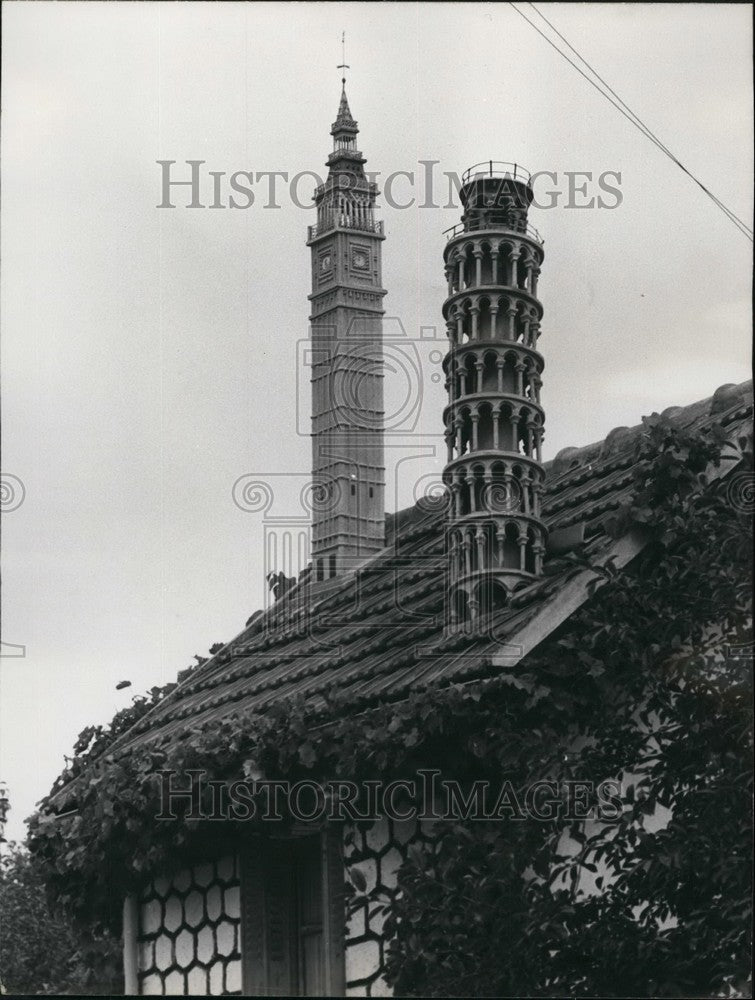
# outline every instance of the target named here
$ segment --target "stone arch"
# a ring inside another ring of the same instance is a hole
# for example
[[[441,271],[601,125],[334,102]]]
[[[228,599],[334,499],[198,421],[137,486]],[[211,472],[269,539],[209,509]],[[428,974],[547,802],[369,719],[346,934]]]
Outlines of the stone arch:
[[[452,327],[452,341],[455,346],[459,346],[463,341],[463,331],[459,332],[459,320],[463,320],[463,315],[458,303],[454,303],[449,307],[448,319]]]
[[[456,487],[459,500],[459,510],[461,516],[466,516],[471,512],[469,491],[465,476],[461,472],[455,479]],[[463,553],[461,548],[462,540],[461,534],[458,535],[460,573],[463,572]]]
[[[482,253],[481,266],[481,281],[482,285],[489,285],[496,284],[496,276],[493,264],[492,249],[490,241],[486,239],[480,242],[479,247]]]
[[[533,359],[529,356],[526,356],[521,360],[524,367],[523,376],[523,384],[524,396],[534,404],[536,401],[536,395],[533,381],[537,374],[537,367]]]
[[[449,538],[449,544],[451,557],[455,565],[456,572],[460,574],[464,572],[463,561],[462,537],[460,531],[451,531]]]
[[[516,342],[517,338],[517,333],[519,325],[519,317],[518,312],[519,302],[514,296],[510,296],[507,310],[506,339],[512,342]]]
[[[485,341],[493,339],[492,328],[491,299],[489,295],[484,295],[479,298],[478,303],[479,310],[478,321],[478,339]]]
[[[500,459],[495,459],[491,465],[491,472],[492,482],[495,484],[501,484],[505,483],[507,476],[507,472],[506,463]]]
[[[531,457],[531,443],[528,447],[528,441],[530,437],[530,433],[527,425],[529,418],[529,408],[523,405],[516,421],[516,445],[515,449],[519,454],[527,457]]]
[[[500,241],[498,246],[499,254],[499,263],[501,270],[501,284],[509,285],[509,258],[512,253],[516,252],[516,242],[509,238]]]
[[[474,352],[469,352],[464,357],[460,365],[459,377],[460,395],[469,395],[477,392],[477,373],[475,364],[476,356]]]
[[[469,598],[467,593],[463,587],[458,587],[450,594],[450,607],[452,618],[458,622],[466,622],[469,618]]]
[[[493,419],[492,411],[492,407],[489,402],[485,402],[480,405],[479,410],[478,437],[478,450],[491,450],[494,446]]]
[[[446,382],[449,387],[449,402],[451,403],[459,398],[460,381],[459,378],[459,360],[457,356],[450,351],[443,360],[442,365],[446,378]]]
[[[475,573],[481,568],[479,562],[479,554],[476,536],[476,527],[470,526],[466,532],[469,543],[469,561],[471,572]]]
[[[516,423],[513,416],[513,409],[511,404],[504,401],[501,406],[501,412],[499,420],[499,448],[504,451],[509,452],[514,452],[517,450],[516,437]]]
[[[458,255],[455,249],[446,257],[445,266],[445,272],[448,284],[449,295],[454,294],[459,291],[458,274]]]
[[[518,525],[513,521],[506,521],[503,530],[503,567],[511,569],[519,569],[520,563],[519,532]]]
[[[511,498],[512,496],[512,508],[522,512],[531,508],[529,504],[525,499],[525,495],[529,496],[529,479],[523,466],[519,463],[515,462],[512,467],[511,473],[512,477]]]
[[[537,537],[533,528],[529,528],[527,532],[527,543],[525,549],[525,564],[524,569],[529,573],[535,573],[535,555],[534,548]]]
[[[524,321],[529,321],[529,312],[527,304],[520,300],[516,304],[514,319],[514,341],[521,344],[525,339],[525,330],[527,325]]]
[[[522,281],[521,288],[532,295],[532,274],[536,266],[536,258],[531,248],[528,246],[523,248],[521,257],[522,273]]]
[[[517,362],[517,355],[511,351],[506,351],[499,357],[502,362],[501,379],[502,392],[510,394],[515,394],[517,385],[515,366]]]
[[[471,317],[470,313],[471,303],[471,298],[465,298],[458,303],[458,307],[457,318],[461,318],[461,344],[465,344],[471,342]]]
[[[449,343],[452,348],[457,346],[457,335],[456,322],[454,316],[454,310],[450,307],[445,315],[446,323],[446,333]]]
[[[487,577],[477,585],[475,592],[475,596],[479,609],[479,613],[481,617],[490,615],[495,611],[505,607],[508,599],[507,591],[501,582],[491,577]]]
[[[469,406],[460,406],[456,412],[454,419],[454,427],[456,434],[456,446],[457,456],[460,457],[468,452],[470,444],[470,431],[469,410]]]
[[[466,243],[460,248],[460,252],[463,262],[463,288],[468,289],[474,286],[475,282],[475,269],[474,244],[472,241]]]
[[[483,367],[483,392],[499,392],[498,371],[498,362],[499,356],[496,351],[489,349],[484,352],[482,357]]]
[[[528,248],[520,243],[519,256],[517,262],[516,285],[520,290],[528,291],[527,268]]]

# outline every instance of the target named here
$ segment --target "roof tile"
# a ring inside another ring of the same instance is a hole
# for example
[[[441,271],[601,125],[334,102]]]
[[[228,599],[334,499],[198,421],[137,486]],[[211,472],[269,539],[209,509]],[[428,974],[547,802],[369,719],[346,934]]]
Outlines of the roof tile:
[[[388,547],[354,575],[324,585],[302,580],[272,607],[258,616],[228,645],[182,682],[118,741],[114,749],[124,752],[142,741],[179,739],[189,729],[249,708],[263,712],[272,703],[297,694],[319,704],[325,693],[339,691],[360,704],[373,699],[396,699],[427,685],[453,683],[487,675],[491,668],[491,656],[503,640],[512,639],[581,567],[572,560],[554,555],[546,559],[545,576],[512,595],[509,605],[491,619],[489,632],[499,637],[498,642],[461,632],[447,634],[443,624],[444,512],[421,511],[414,507],[387,517]],[[544,517],[550,530],[581,522],[587,526],[583,552],[597,554],[609,544],[602,528],[607,516],[632,494],[634,444],[643,426],[614,429],[605,440],[582,448],[563,449],[545,468]],[[719,422],[738,433],[752,408],[752,382],[719,388],[713,397],[687,407],[667,409],[664,414],[678,426],[690,427]]]

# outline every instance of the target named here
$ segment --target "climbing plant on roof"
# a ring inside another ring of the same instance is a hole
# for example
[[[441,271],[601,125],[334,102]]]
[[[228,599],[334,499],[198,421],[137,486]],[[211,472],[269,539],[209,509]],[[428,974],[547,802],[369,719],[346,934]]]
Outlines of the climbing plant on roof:
[[[208,776],[229,781],[260,770],[270,778],[399,778],[430,766],[463,783],[507,780],[522,790],[537,779],[622,780],[619,820],[601,827],[560,819],[446,823],[433,855],[413,853],[402,868],[385,929],[391,938],[387,976],[401,995],[702,995],[741,991],[746,977],[750,823],[751,663],[748,659],[750,523],[729,497],[726,480],[710,485],[704,472],[722,451],[720,431],[687,433],[654,416],[638,444],[633,500],[613,520],[616,535],[637,524],[649,533],[649,542],[629,570],[602,573],[604,584],[565,625],[516,666],[488,681],[418,690],[399,704],[375,704],[357,716],[336,695],[316,713],[302,698],[276,701],[265,713],[239,710],[212,724],[194,724],[180,741],[157,737],[119,756],[107,740],[92,755],[92,739],[82,739],[67,779],[59,784],[54,816],[44,806],[31,825],[30,846],[53,897],[83,919],[118,927],[118,900],[149,874],[176,864],[203,840],[203,823],[184,811],[174,823],[156,822],[160,807],[157,771],[203,769]]]
[[[576,712],[585,749],[560,769],[595,779],[611,774],[623,779],[621,819],[603,827],[587,824],[477,824],[444,832],[434,856],[409,859],[387,929],[393,936],[387,975],[400,995],[581,995],[608,996],[751,995],[750,961],[752,669],[750,582],[751,520],[733,505],[726,485],[707,490],[702,472],[719,442],[679,434],[658,419],[648,425],[634,499],[618,520],[624,528],[631,522],[652,526],[652,539],[632,573],[624,573],[584,608],[550,653],[566,675],[581,662],[594,681]],[[537,663],[539,684],[548,666]]]

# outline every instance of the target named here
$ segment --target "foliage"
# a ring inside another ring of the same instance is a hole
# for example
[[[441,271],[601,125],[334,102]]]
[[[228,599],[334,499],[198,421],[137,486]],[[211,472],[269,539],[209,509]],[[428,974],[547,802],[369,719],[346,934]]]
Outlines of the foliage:
[[[18,994],[57,994],[90,995],[115,994],[122,992],[123,986],[119,972],[121,947],[117,940],[102,933],[97,934],[75,927],[65,914],[51,912],[41,876],[28,852],[11,843],[0,858],[0,983],[3,992]]]
[[[9,807],[9,802],[7,786],[3,781],[0,781],[0,844],[5,843],[5,829]]]
[[[543,824],[475,825],[445,832],[434,857],[415,858],[404,870],[389,926],[394,936],[388,975],[400,994],[660,996],[750,995],[752,668],[750,603],[751,522],[728,503],[724,490],[705,490],[704,467],[718,451],[720,441],[690,438],[656,419],[649,421],[633,502],[618,520],[653,526],[653,538],[635,571],[616,580],[580,613],[577,626],[558,642],[558,671],[575,679],[567,718],[578,721],[581,752],[559,765],[554,754],[552,772],[595,780],[614,774],[623,778],[622,815],[618,823]],[[564,728],[554,718],[542,733],[546,742],[563,738]],[[555,692],[539,666],[536,677],[552,703]],[[588,687],[576,681],[587,669],[594,679]]]
[[[178,673],[176,681],[160,686],[153,686],[147,694],[135,696],[132,700],[132,704],[118,711],[107,726],[98,725],[85,727],[79,735],[74,746],[74,755],[67,768],[57,779],[51,794],[59,789],[87,770],[90,764],[99,759],[117,738],[125,733],[138,721],[156,706],[197,669],[206,662],[208,658],[195,654],[194,658],[196,662]],[[214,643],[208,651],[212,655],[223,647],[224,643]]]
[[[403,867],[385,928],[391,939],[387,975],[399,995],[683,995],[742,994],[747,974],[751,773],[751,663],[748,659],[750,523],[727,500],[725,486],[708,484],[704,469],[722,449],[718,432],[690,435],[654,416],[640,442],[633,500],[613,521],[616,534],[640,524],[650,540],[629,572],[601,571],[605,584],[561,630],[513,669],[486,683],[419,690],[399,705],[379,705],[356,717],[335,698],[317,717],[300,699],[275,703],[264,716],[242,711],[208,727],[196,726],[182,742],[157,741],[124,755],[81,749],[56,802],[57,818],[43,811],[32,824],[30,844],[57,899],[69,909],[117,929],[118,913],[111,906],[149,872],[181,863],[181,852],[202,839],[204,823],[184,814],[178,822],[154,822],[160,806],[156,771],[202,768],[212,777],[229,780],[260,771],[268,777],[388,778],[410,776],[418,767],[433,767],[462,782],[508,780],[522,790],[537,779],[622,779],[622,814],[617,823],[514,820],[443,824],[434,853],[413,854]]]

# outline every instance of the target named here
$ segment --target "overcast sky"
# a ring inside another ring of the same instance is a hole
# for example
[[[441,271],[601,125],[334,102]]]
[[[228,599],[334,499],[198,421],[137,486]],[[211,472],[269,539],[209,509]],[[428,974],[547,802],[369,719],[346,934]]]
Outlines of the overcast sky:
[[[160,160],[176,160],[175,178],[188,179],[187,159],[205,160],[203,171],[323,172],[340,91],[340,32],[347,32],[348,95],[370,171],[416,173],[396,180],[393,201],[426,200],[419,160],[437,160],[438,205],[449,203],[444,175],[490,157],[558,175],[536,188],[544,205],[560,190],[558,205],[530,213],[546,244],[542,277],[546,459],[564,446],[586,444],[657,409],[692,402],[749,375],[751,244],[682,172],[637,132],[534,32],[508,4],[16,3],[3,5],[2,118],[2,318],[3,470],[24,483],[24,502],[3,518],[3,635],[6,644],[0,666],[2,744],[0,772],[11,788],[11,836],[21,837],[23,819],[49,787],[83,726],[108,721],[135,693],[170,680],[213,642],[230,640],[264,599],[263,519],[234,505],[231,487],[240,476],[254,472],[274,484],[276,514],[301,518],[296,496],[309,471],[309,372],[296,363],[307,331],[311,209],[296,206],[285,183],[276,208],[265,208],[267,181],[254,182],[255,202],[248,210],[188,210],[186,189],[175,189],[175,209],[160,209]],[[747,5],[548,5],[546,15],[693,172],[744,219],[752,218],[751,11]],[[442,327],[444,230],[459,220],[459,207],[398,209],[382,201],[385,302],[393,337],[399,319],[421,366],[419,423],[389,460],[388,509],[412,503],[420,481],[443,466],[439,444],[444,393],[431,340],[418,340],[420,327]],[[591,171],[588,199],[605,171],[621,173],[621,204],[615,208],[567,208],[568,171]],[[401,408],[407,376],[398,369],[387,378],[388,410]],[[212,181],[202,173],[204,203],[212,201]],[[311,177],[296,192],[302,204],[313,187]]]

